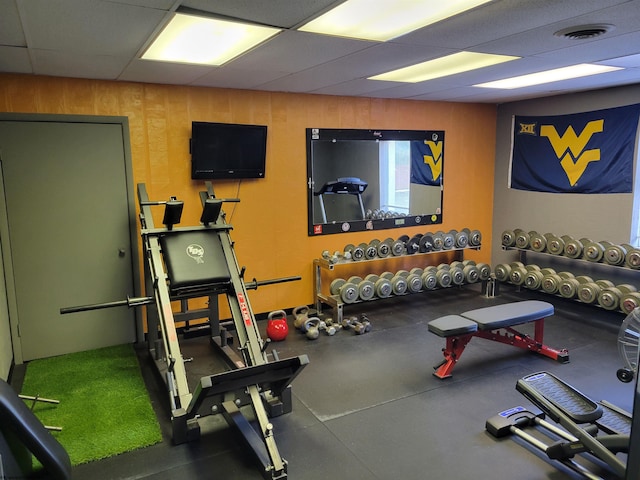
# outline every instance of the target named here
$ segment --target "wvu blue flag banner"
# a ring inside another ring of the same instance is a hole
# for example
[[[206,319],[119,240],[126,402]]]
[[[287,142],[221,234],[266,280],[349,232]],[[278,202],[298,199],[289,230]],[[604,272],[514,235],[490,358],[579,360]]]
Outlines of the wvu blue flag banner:
[[[416,140],[412,140],[410,145],[411,163],[411,169],[410,182],[416,184],[436,186],[441,184],[441,180],[443,161],[443,150],[444,140],[426,140],[422,141]]]
[[[640,109],[640,104],[563,116],[514,116],[513,141],[510,171],[510,187],[515,189],[557,193],[632,193],[633,175],[633,156]]]

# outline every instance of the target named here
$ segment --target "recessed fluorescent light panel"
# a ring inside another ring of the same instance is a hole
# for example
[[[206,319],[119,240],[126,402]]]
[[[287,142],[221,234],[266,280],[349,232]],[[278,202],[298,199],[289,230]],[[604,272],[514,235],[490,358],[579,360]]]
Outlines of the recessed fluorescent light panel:
[[[518,59],[521,57],[469,52],[460,52],[454,54],[370,77],[368,78],[371,80],[392,81],[397,82],[416,83],[486,67]]]
[[[496,81],[473,85],[474,87],[504,89],[513,89],[570,79],[577,78],[614,71],[623,69],[618,67],[590,64],[579,64],[577,65],[555,69],[536,73],[514,77]]]
[[[489,2],[491,0],[450,0],[442,1],[390,0],[348,0],[299,28],[301,31],[375,41],[386,41],[400,36]]]
[[[176,13],[171,20],[145,52],[141,58],[148,60],[210,65],[221,65],[281,31],[275,28],[241,23],[199,16]]]

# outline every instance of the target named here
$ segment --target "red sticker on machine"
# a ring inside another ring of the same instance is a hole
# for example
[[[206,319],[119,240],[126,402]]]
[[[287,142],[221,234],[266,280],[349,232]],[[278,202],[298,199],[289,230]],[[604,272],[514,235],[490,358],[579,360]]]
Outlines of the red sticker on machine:
[[[243,294],[238,292],[237,296],[241,312],[245,325],[250,326],[252,325],[251,315],[250,314],[249,309]]]

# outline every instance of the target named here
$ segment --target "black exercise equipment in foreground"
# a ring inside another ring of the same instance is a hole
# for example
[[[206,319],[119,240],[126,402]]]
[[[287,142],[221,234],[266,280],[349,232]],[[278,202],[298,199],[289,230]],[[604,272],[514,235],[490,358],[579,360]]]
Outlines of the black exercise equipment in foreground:
[[[449,315],[432,320],[428,324],[428,330],[437,335],[446,339],[446,346],[443,350],[444,360],[434,367],[434,375],[442,379],[451,377],[453,369],[467,345],[473,337],[478,337],[507,344],[543,355],[566,364],[569,360],[569,355],[566,349],[559,350],[551,348],[543,343],[544,328],[544,318],[554,314],[554,308],[552,304],[536,300],[523,301],[493,306],[472,310],[456,315]],[[534,338],[519,332],[512,327],[531,322],[535,323]]]
[[[595,480],[602,478],[576,461],[574,457],[581,454],[587,454],[599,460],[618,478],[625,479],[626,463],[615,454],[620,453],[628,453],[632,419],[630,414],[606,402],[596,402],[549,372],[539,372],[527,376],[517,381],[516,389],[542,411],[533,413],[520,406],[504,411],[486,421],[486,431],[497,437],[515,435],[546,454],[550,460],[558,461],[586,478]],[[547,443],[525,431],[528,427],[534,427],[556,441],[552,443]],[[545,421],[545,414],[556,424]]]
[[[68,455],[64,448],[38,419],[14,390],[4,380],[0,379],[0,478],[12,479],[45,478],[55,480],[66,480],[71,478],[71,463]],[[40,463],[43,468],[33,470],[32,465],[32,454]]]
[[[153,296],[134,298],[109,303],[61,309],[61,314],[122,305],[132,306],[147,305],[147,341],[151,358],[165,382],[169,396],[174,444],[196,439],[200,436],[199,417],[221,413],[231,426],[235,427],[254,455],[265,478],[272,480],[287,479],[287,462],[280,456],[269,417],[288,413],[292,410],[291,383],[309,361],[306,355],[279,360],[276,351],[272,352],[273,361],[268,360],[267,352],[268,342],[262,339],[247,294],[247,288],[301,279],[296,277],[244,283],[244,269],[239,268],[230,236],[231,225],[227,224],[221,204],[239,199],[216,199],[211,183],[207,183],[207,191],[200,193],[203,209],[200,226],[178,227],[183,203],[173,198],[168,202],[150,202],[144,184],[138,184],[142,243],[144,251],[145,287],[147,293],[153,292]],[[192,393],[189,386],[175,322],[204,318],[209,317],[208,329],[212,343],[230,370],[202,377]],[[217,298],[220,293],[226,295],[232,316],[234,334],[238,344],[235,349],[230,347],[232,336],[218,321]],[[164,228],[154,228],[151,207],[165,205]],[[187,299],[208,296],[208,309],[189,310]],[[244,406],[251,406],[256,426],[252,425],[239,410]],[[182,309],[174,314],[172,310],[171,301],[179,301]]]

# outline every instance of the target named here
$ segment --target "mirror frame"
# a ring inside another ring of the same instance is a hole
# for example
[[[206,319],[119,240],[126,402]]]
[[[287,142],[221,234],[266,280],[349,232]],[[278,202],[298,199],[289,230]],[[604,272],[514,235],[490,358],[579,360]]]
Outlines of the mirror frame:
[[[444,148],[445,132],[441,130],[379,130],[306,128],[307,165],[308,209],[308,236],[315,236],[342,233],[391,229],[442,223],[442,210],[444,182]],[[440,178],[440,211],[412,214],[405,216],[381,219],[368,219],[348,221],[336,221],[318,224],[314,222],[314,201],[316,188],[313,177],[313,142],[334,140],[365,141],[397,140],[399,141],[426,140],[439,140],[443,142],[441,162],[442,162],[442,172]]]

